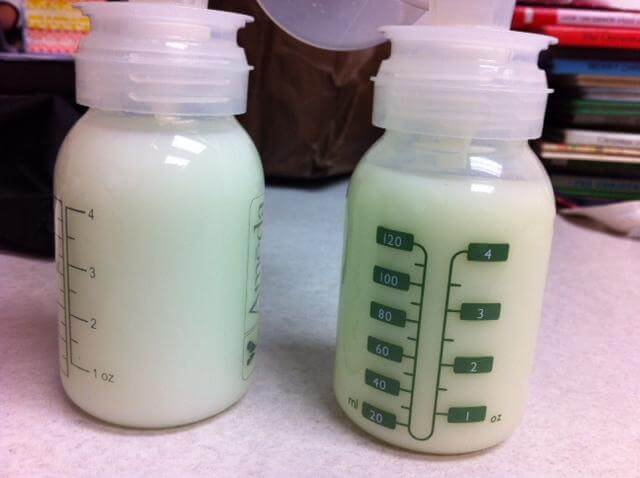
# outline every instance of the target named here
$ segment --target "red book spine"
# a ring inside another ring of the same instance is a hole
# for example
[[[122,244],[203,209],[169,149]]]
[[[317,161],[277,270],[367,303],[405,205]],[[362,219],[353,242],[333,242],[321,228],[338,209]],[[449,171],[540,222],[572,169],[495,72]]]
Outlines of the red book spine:
[[[544,27],[550,25],[586,26],[613,28],[640,28],[640,13],[636,12],[632,12],[562,8],[535,7],[517,6],[514,12],[513,25],[513,29],[538,31]]]
[[[640,50],[640,30],[609,28],[603,28],[581,27],[554,25],[549,25],[542,28],[542,33],[558,38],[560,46],[570,46],[590,48],[608,48],[634,50]]]
[[[518,0],[518,4],[530,4],[567,7],[574,7],[598,9],[623,10],[630,11],[640,11],[640,0]]]

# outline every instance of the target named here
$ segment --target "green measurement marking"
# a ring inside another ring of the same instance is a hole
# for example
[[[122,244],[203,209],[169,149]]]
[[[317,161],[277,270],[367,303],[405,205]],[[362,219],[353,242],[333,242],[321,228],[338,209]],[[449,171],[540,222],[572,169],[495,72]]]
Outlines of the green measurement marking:
[[[411,234],[379,226],[377,229],[376,238],[377,243],[384,246],[406,251],[411,251],[414,246],[414,236]]]
[[[372,300],[370,308],[370,317],[385,323],[400,327],[405,327],[406,319],[407,315],[405,311],[380,304]]]
[[[375,372],[369,369],[365,369],[365,383],[370,386],[378,390],[395,396],[399,395],[400,387],[400,383],[399,381]]]
[[[493,357],[489,356],[484,357],[456,357],[454,361],[454,365],[453,369],[454,373],[466,374],[487,373],[492,372],[493,362]]]
[[[403,358],[403,348],[385,341],[369,336],[367,343],[367,350],[376,355],[389,360],[397,362],[401,362]]]
[[[410,278],[409,274],[395,271],[378,266],[375,266],[373,272],[373,281],[379,284],[389,287],[401,290],[408,290],[410,286]]]
[[[499,318],[501,310],[501,303],[464,303],[461,305],[460,316],[462,320],[496,320]]]
[[[396,418],[395,414],[385,411],[371,405],[366,402],[363,402],[362,409],[362,415],[367,419],[377,424],[390,429],[396,429]]]
[[[486,406],[478,406],[474,407],[450,407],[447,414],[447,421],[450,423],[460,423],[481,422],[485,420],[486,416]]]
[[[502,262],[508,260],[509,244],[503,243],[472,243],[468,245],[467,258],[469,261],[492,262]]]

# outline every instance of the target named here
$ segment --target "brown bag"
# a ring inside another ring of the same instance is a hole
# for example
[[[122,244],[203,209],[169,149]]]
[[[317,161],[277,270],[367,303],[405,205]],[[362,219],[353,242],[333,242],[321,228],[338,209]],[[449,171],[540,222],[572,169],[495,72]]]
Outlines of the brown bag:
[[[276,26],[263,12],[255,0],[220,0],[213,2],[214,8],[252,15],[256,21],[239,32],[239,44],[246,49],[249,63],[255,67],[250,76],[248,112],[238,118],[254,141],[261,155],[266,176],[282,178],[320,178],[345,174],[351,172],[361,157],[383,131],[371,125],[373,86],[370,78],[377,72],[380,62],[389,55],[389,45],[353,52],[331,52],[311,47],[293,38]]]

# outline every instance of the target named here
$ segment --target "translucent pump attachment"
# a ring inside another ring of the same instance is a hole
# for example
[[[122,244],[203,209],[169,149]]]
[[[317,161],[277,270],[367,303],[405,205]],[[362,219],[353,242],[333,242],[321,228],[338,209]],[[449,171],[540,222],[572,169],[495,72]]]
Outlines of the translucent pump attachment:
[[[76,87],[78,103],[105,110],[183,116],[224,116],[245,113],[246,107],[248,76],[250,69],[243,50],[237,45],[237,31],[253,19],[247,16],[206,9],[207,0],[131,0],[127,2],[85,2],[77,5],[91,19],[91,32],[81,43],[76,59]]]
[[[401,0],[258,0],[258,2],[275,23],[292,36],[313,46],[330,50],[352,50],[370,47],[385,41],[385,37],[378,30],[380,26],[392,24],[413,24],[425,11]]]
[[[373,46],[387,40],[380,31],[380,27],[388,25],[469,25],[508,29],[513,13],[515,0],[258,0],[265,12],[283,29],[296,38],[317,47],[332,50],[352,50]]]

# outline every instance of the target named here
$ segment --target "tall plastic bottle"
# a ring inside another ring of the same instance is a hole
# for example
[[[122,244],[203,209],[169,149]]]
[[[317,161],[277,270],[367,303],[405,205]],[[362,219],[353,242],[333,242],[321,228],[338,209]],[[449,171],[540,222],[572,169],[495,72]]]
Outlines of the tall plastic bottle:
[[[413,26],[391,26],[381,29],[393,46],[390,58],[384,61],[375,79],[373,123],[387,131],[360,161],[349,186],[334,383],[337,400],[348,417],[367,432],[394,445],[421,452],[466,453],[495,445],[513,433],[523,414],[541,308],[555,212],[551,183],[526,140],[540,136],[548,91],[545,75],[537,66],[538,53],[554,40],[548,37],[508,31],[514,0],[447,0],[424,2],[412,0],[412,5],[428,4],[429,12]],[[350,26],[371,17],[360,8],[361,18],[340,24],[347,30],[333,31],[333,38],[353,37],[362,43],[362,32]],[[303,32],[298,24],[289,30]]]
[[[548,91],[544,74],[536,66],[537,53],[549,44],[549,38],[509,32],[505,26],[398,26],[383,29],[392,43],[392,53],[375,79],[374,123],[387,131],[365,156],[354,173],[349,192],[335,372],[335,392],[342,409],[355,423],[373,435],[398,446],[424,452],[459,453],[483,449],[504,440],[515,429],[523,413],[543,295],[554,217],[553,195],[547,176],[526,141],[540,135]],[[450,12],[453,22],[464,6]],[[450,0],[438,6],[458,4]]]
[[[58,304],[59,359],[63,386],[70,399],[86,412],[112,423],[137,427],[168,427],[192,422],[214,415],[237,401],[245,392],[255,364],[260,288],[260,249],[264,185],[260,161],[255,146],[233,116],[245,112],[249,69],[244,53],[237,45],[236,33],[251,17],[207,10],[203,4],[148,2],[82,3],[79,8],[91,18],[92,32],[83,42],[76,58],[77,100],[91,108],[72,129],[61,148],[55,170],[56,247],[59,291]]]

